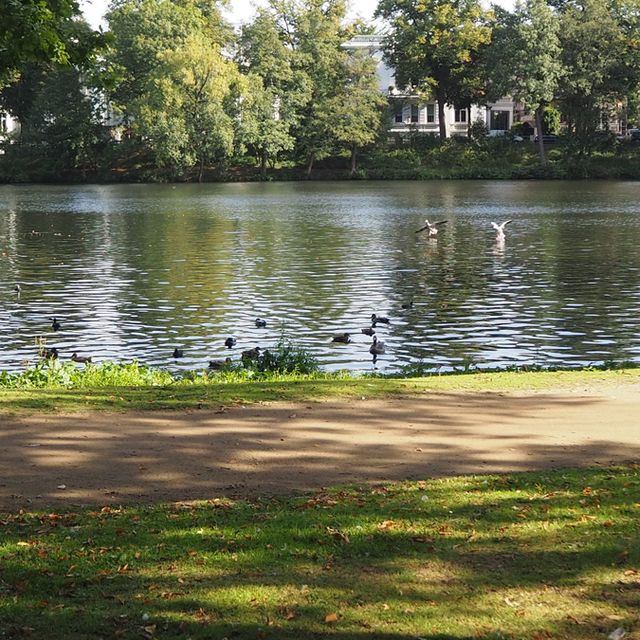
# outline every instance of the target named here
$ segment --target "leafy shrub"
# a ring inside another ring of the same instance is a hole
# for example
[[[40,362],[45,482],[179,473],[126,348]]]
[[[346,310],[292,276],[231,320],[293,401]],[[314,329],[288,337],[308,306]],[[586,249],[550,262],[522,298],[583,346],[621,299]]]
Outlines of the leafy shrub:
[[[136,361],[122,364],[110,362],[105,362],[98,364],[88,364],[83,366],[70,361],[64,362],[54,359],[41,361],[33,367],[17,373],[0,372],[0,387],[11,388],[36,388],[81,387],[129,386],[156,386],[172,384],[176,381],[170,373],[159,370],[155,370],[140,364]]]

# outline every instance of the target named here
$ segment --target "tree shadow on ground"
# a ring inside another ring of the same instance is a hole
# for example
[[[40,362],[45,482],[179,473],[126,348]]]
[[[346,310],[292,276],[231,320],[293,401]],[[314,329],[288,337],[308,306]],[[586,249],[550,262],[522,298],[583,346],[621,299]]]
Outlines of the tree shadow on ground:
[[[217,495],[244,496],[312,491],[324,486],[478,473],[502,472],[599,464],[640,458],[632,408],[598,398],[545,393],[505,399],[501,394],[439,394],[375,401],[328,402],[291,405],[259,405],[211,411],[155,412],[58,416],[54,415],[6,418],[0,433],[0,508],[13,509],[66,504],[118,504],[211,498]]]
[[[614,469],[588,469],[507,476],[466,477],[395,485],[341,489],[297,498],[256,498],[245,501],[213,500],[206,503],[178,503],[157,507],[105,508],[89,513],[14,514],[3,521],[2,571],[0,577],[3,624],[15,638],[28,626],[34,635],[53,629],[48,638],[147,637],[178,638],[349,638],[479,640],[551,638],[590,640],[623,625],[630,629],[640,624],[638,613],[640,535],[637,514],[640,480],[637,466]]]

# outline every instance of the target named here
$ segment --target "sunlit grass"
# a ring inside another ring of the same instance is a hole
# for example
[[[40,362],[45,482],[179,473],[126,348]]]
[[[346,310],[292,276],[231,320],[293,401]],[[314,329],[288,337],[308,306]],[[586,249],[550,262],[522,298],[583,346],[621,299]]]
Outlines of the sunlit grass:
[[[434,375],[419,377],[352,376],[347,373],[274,373],[254,374],[250,371],[213,373],[203,372],[179,379],[161,371],[145,370],[139,365],[117,365],[125,370],[114,374],[121,377],[94,379],[95,371],[90,369],[85,379],[81,367],[71,366],[79,372],[74,384],[64,385],[58,382],[40,388],[29,385],[6,385],[0,389],[0,413],[41,411],[72,412],[95,410],[128,410],[205,408],[248,403],[282,401],[297,402],[336,398],[379,397],[430,392],[448,393],[519,392],[601,384],[622,384],[640,380],[640,369],[560,371],[527,371]],[[141,372],[142,378],[131,378]]]
[[[338,488],[314,495],[246,500],[216,498],[200,503],[121,508],[101,507],[59,513],[41,512],[0,515],[0,622],[0,637],[45,637],[49,640],[90,638],[292,638],[338,637],[475,639],[567,638],[582,640],[604,637],[619,625],[631,632],[640,622],[636,599],[640,582],[640,471],[636,465],[617,468],[451,478],[366,487]]]

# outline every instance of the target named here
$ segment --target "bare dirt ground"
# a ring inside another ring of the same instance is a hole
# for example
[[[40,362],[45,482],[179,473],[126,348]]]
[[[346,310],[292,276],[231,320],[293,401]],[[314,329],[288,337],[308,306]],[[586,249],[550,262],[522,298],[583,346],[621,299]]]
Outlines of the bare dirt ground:
[[[527,393],[435,393],[378,400],[365,399],[291,404],[272,403],[217,410],[77,415],[40,415],[12,418],[0,417],[0,509],[9,511],[66,505],[146,503],[316,490],[334,484],[371,483],[446,475],[520,471],[560,467],[601,465],[640,460],[640,383],[602,384],[596,386]]]

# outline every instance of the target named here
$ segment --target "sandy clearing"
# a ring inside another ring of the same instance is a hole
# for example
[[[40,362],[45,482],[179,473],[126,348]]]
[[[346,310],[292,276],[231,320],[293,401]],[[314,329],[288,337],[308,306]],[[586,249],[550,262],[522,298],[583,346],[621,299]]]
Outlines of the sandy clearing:
[[[640,459],[640,382],[518,394],[478,393],[432,393],[379,400],[366,399],[292,404],[272,403],[226,409],[182,412],[134,412],[121,414],[47,415],[0,419],[0,510],[66,505],[143,503],[314,490],[341,483],[369,483],[457,474],[521,471],[566,466],[602,465]]]

